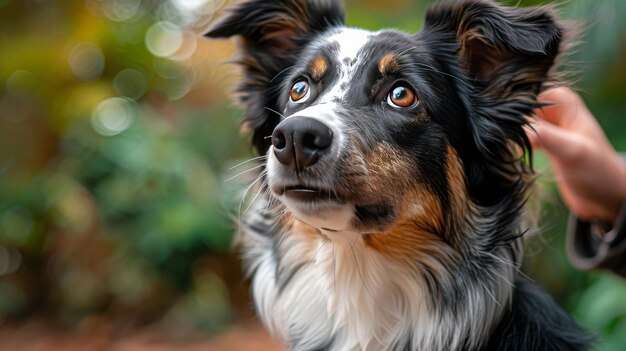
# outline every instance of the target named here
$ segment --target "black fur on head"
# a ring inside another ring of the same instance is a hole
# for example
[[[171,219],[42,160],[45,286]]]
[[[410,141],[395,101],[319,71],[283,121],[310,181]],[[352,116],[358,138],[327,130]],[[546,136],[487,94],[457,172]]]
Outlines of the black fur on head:
[[[225,18],[211,28],[205,35],[212,38],[225,38],[238,35],[244,40],[241,44],[242,55],[238,63],[244,68],[244,78],[239,87],[240,98],[246,107],[246,114],[243,119],[244,127],[253,130],[253,144],[262,156],[272,144],[268,137],[280,121],[280,115],[268,109],[275,109],[284,81],[278,77],[287,71],[294,63],[303,47],[316,35],[331,27],[344,24],[344,9],[337,1],[327,0],[272,0],[270,1],[246,1],[231,9]]]
[[[487,1],[473,0],[453,5],[449,3],[441,3],[427,11],[424,30],[417,35],[430,44],[440,64],[449,74],[449,84],[455,86],[467,118],[452,123],[454,136],[451,140],[465,163],[469,189],[473,198],[483,205],[491,205],[500,201],[502,196],[519,192],[526,182],[520,178],[532,173],[532,150],[524,129],[528,122],[523,116],[531,116],[535,108],[540,107],[536,97],[554,78],[551,71],[560,53],[565,31],[556,21],[552,10],[546,7],[528,8],[514,8],[502,7]]]

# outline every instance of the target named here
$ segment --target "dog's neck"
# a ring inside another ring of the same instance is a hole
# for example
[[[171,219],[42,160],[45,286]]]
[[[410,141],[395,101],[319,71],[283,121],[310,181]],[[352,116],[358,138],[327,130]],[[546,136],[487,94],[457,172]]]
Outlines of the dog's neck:
[[[285,341],[292,349],[371,350],[417,349],[422,350],[470,350],[478,348],[486,338],[509,302],[516,273],[519,243],[512,243],[510,247],[502,247],[490,253],[482,253],[482,262],[459,257],[453,266],[435,259],[419,262],[404,262],[380,253],[369,245],[367,236],[356,232],[323,232],[296,220],[282,230],[269,222],[262,203],[251,215],[250,223],[262,223],[264,217],[268,227],[243,227],[243,243],[248,266],[254,273],[252,280],[253,295],[260,317],[271,332]]]

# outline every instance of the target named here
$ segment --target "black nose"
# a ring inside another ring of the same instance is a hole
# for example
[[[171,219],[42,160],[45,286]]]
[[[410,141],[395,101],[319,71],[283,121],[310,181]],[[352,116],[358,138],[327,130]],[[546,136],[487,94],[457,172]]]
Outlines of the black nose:
[[[272,144],[274,148],[274,153],[279,162],[295,171],[299,173],[303,169],[316,163],[324,152],[329,149],[332,142],[333,134],[330,128],[323,123],[315,119],[306,117],[291,117],[280,123],[275,129],[272,136]]]

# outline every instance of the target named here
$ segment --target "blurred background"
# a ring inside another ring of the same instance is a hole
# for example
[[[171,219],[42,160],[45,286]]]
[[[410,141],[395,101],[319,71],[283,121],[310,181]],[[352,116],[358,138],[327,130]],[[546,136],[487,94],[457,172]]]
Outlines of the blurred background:
[[[240,164],[253,156],[245,135],[240,135],[238,121],[242,111],[229,96],[237,79],[236,67],[227,62],[235,50],[231,41],[208,41],[200,34],[230,1],[222,0],[0,0],[0,350],[168,349],[267,350],[276,347],[255,323],[239,261],[230,244],[241,196],[253,176],[252,163]],[[626,350],[626,282],[607,273],[576,272],[568,263],[563,250],[567,212],[559,199],[544,156],[538,154],[537,167],[544,175],[541,180],[544,236],[531,240],[526,267],[529,276],[541,284],[583,325],[598,336],[600,350]],[[618,150],[626,151],[626,21],[626,0],[572,1],[559,1],[562,17],[583,23],[582,43],[568,61],[582,95]],[[348,0],[347,24],[372,29],[392,27],[408,31],[420,30],[426,1],[414,0]],[[521,0],[519,6],[550,2]]]

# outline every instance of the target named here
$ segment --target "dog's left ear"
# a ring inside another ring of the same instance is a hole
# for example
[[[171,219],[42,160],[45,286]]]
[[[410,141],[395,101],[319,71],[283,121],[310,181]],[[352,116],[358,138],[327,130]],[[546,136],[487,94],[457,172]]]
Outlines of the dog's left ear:
[[[465,76],[462,83],[453,82],[459,91],[459,97],[467,112],[467,119],[458,131],[466,135],[469,128],[468,144],[462,145],[460,152],[466,154],[468,177],[475,195],[482,198],[484,203],[492,203],[498,199],[499,195],[511,191],[509,185],[501,184],[504,188],[497,186],[498,182],[512,184],[522,175],[533,171],[525,161],[524,154],[532,160],[532,150],[524,129],[528,122],[525,117],[532,115],[534,109],[540,106],[536,97],[544,88],[546,83],[554,80],[553,73],[555,62],[560,53],[565,29],[556,20],[552,9],[548,7],[520,8],[505,7],[483,0],[467,0],[454,3],[440,3],[427,12],[424,29],[424,37],[430,38],[430,45],[436,47],[435,52],[447,52],[445,62],[455,62],[447,68]]]
[[[272,143],[268,137],[280,120],[279,114],[271,110],[277,110],[277,100],[282,84],[281,74],[285,74],[294,64],[298,53],[314,36],[330,28],[344,24],[344,12],[339,0],[246,0],[228,9],[226,15],[204,35],[213,38],[226,38],[239,35],[240,58],[238,62],[243,69],[243,78],[238,87],[239,96],[246,109],[246,114],[243,119],[245,128],[253,130],[253,144],[260,154],[264,154]]]

